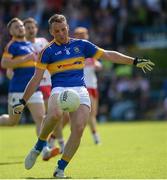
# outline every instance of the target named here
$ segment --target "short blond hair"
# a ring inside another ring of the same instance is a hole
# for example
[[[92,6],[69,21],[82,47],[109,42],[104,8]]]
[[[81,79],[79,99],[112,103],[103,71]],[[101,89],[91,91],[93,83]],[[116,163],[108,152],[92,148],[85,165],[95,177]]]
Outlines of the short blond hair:
[[[67,23],[66,17],[64,15],[60,14],[54,14],[54,15],[50,17],[48,21],[49,27],[51,27],[51,25],[55,22],[60,23],[64,22]]]
[[[9,31],[13,23],[21,21],[19,18],[15,17],[16,18],[13,18],[9,21],[7,25],[7,28]]]
[[[28,23],[32,23],[36,25],[37,27],[38,25],[37,21],[33,18],[30,17],[28,18],[23,21],[24,25],[26,25]]]

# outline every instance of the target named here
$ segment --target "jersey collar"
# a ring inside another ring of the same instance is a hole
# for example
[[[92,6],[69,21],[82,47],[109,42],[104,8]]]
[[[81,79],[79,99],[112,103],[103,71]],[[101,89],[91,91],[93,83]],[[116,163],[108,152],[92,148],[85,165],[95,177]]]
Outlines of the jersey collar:
[[[56,41],[56,39],[54,39],[54,42],[59,46],[64,45]],[[67,45],[70,41],[70,38],[68,38],[68,42],[66,43]]]

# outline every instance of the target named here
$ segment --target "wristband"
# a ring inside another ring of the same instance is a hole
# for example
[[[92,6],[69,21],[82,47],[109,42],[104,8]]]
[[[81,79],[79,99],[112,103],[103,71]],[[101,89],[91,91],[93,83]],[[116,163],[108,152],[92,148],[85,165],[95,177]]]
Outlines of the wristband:
[[[138,62],[138,57],[135,57],[133,62],[133,66],[134,64],[136,66]]]
[[[20,99],[19,102],[25,106],[26,105],[26,101],[24,99]]]

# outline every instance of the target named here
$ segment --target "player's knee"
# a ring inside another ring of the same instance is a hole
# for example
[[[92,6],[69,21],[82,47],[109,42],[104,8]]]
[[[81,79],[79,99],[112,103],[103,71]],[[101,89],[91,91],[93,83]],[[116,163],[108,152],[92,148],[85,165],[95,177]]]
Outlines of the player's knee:
[[[90,113],[91,118],[92,117],[96,117],[97,113],[97,111],[92,109]]]
[[[62,116],[62,113],[60,112],[55,112],[47,115],[50,120],[58,121],[61,120]]]

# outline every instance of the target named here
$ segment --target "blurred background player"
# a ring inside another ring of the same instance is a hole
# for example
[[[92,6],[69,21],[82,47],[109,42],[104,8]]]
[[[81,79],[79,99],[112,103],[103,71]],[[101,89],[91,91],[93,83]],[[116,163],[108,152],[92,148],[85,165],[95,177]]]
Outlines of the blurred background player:
[[[9,69],[7,73],[8,74],[10,79],[8,101],[8,113],[10,114],[4,114],[0,116],[0,125],[3,126],[12,126],[16,125],[19,121],[21,116],[21,114],[13,114],[13,111],[12,106],[17,102],[19,102],[19,100],[22,96],[25,88],[27,84],[33,75],[34,73],[36,61],[36,56],[34,53],[33,47],[31,43],[27,41],[26,42],[25,33],[25,28],[23,23],[20,19],[16,18],[13,18],[7,25],[9,32],[12,37],[11,41],[8,43],[3,54],[1,64],[3,68],[7,68]],[[39,91],[35,91],[29,100],[27,106],[30,111],[34,121],[35,121],[37,134],[39,134],[40,129],[42,120],[43,120],[45,113],[45,108],[42,96],[42,93]]]
[[[96,70],[100,70],[102,69],[102,65],[100,62],[93,58],[86,58],[84,70],[84,77],[86,86],[89,93],[90,98],[91,102],[91,110],[90,114],[89,121],[88,121],[93,138],[95,144],[99,144],[100,143],[100,139],[98,134],[97,131],[96,123],[97,121],[96,119],[98,107],[98,98],[99,96],[97,86],[97,81]],[[89,38],[89,36],[88,29],[84,27],[79,27],[74,30],[74,37],[78,39],[84,39],[88,40]]]
[[[38,55],[42,49],[46,47],[48,45],[48,41],[45,38],[41,37],[36,37],[38,32],[38,26],[36,20],[32,18],[28,18],[24,20],[24,24],[26,31],[26,39],[31,42],[34,48],[36,54]],[[46,109],[47,110],[48,99],[50,95],[51,91],[51,83],[50,74],[47,69],[44,74],[43,78],[40,83],[39,88],[43,95],[44,100]]]
[[[38,26],[36,20],[32,18],[28,18],[23,21],[24,23],[25,28],[26,32],[26,40],[31,42],[34,49],[36,55],[38,56],[39,52],[47,45],[48,45],[48,41],[45,38],[41,37],[36,37],[38,32]],[[40,83],[39,90],[42,92],[44,101],[45,103],[46,110],[47,110],[47,106],[49,95],[50,97],[51,87],[51,83],[50,74],[47,69],[44,74],[43,78]],[[8,78],[11,79],[13,75],[13,69],[9,68],[6,73]]]

